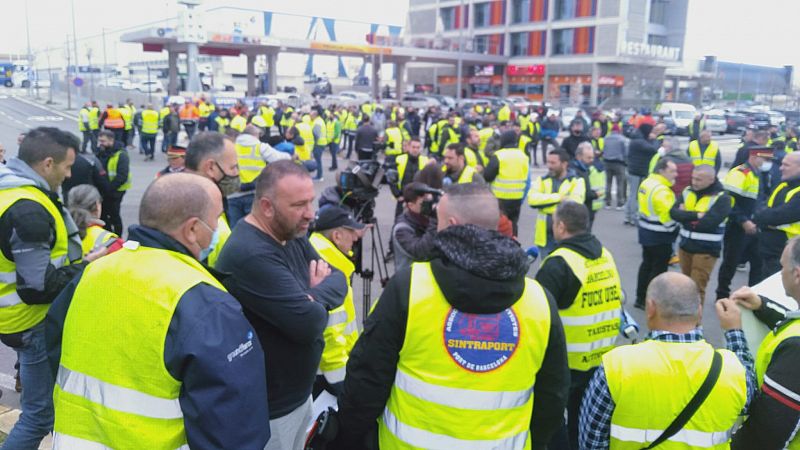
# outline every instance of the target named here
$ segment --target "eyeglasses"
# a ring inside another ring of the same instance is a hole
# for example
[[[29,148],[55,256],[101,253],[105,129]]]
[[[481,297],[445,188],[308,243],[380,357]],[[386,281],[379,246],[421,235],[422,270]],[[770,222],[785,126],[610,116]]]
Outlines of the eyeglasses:
[[[212,234],[216,231],[211,227],[202,219],[198,217],[197,216],[198,221],[204,225]]]

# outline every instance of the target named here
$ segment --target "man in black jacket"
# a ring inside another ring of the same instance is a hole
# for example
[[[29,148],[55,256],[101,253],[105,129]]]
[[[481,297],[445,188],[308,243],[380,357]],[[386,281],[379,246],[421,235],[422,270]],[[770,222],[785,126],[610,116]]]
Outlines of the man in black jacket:
[[[754,217],[754,222],[758,225],[761,232],[759,239],[759,251],[763,259],[763,264],[762,274],[764,278],[780,270],[780,256],[787,241],[787,236],[796,236],[800,227],[800,174],[800,153],[794,152],[786,155],[783,160],[780,167],[781,181],[768,197],[766,208],[757,211]]]
[[[612,256],[589,230],[589,209],[584,205],[569,201],[560,204],[553,215],[553,232],[558,244],[550,255],[544,261],[535,278],[552,295],[561,314],[566,314],[562,319],[564,325],[578,330],[570,321],[589,319],[595,324],[595,328],[587,328],[585,333],[592,333],[596,341],[590,343],[593,349],[597,343],[596,350],[582,353],[571,349],[571,344],[582,345],[587,343],[570,341],[570,333],[566,335],[571,379],[567,409],[568,418],[566,425],[556,437],[549,448],[560,450],[578,449],[578,421],[581,399],[604,353],[612,348],[616,332],[614,326],[609,330],[607,321],[617,322],[621,308],[620,298],[622,291],[619,274]],[[584,300],[591,294],[597,294],[605,306],[598,307],[606,311],[599,312],[597,305],[591,305]],[[581,273],[576,271],[568,260],[570,254],[577,254],[574,261],[579,261]],[[597,318],[598,314],[606,315],[605,321]],[[601,345],[607,339],[612,345]],[[593,278],[604,278],[599,283]]]
[[[589,142],[582,142],[576,149],[575,158],[570,163],[570,167],[575,173],[579,177],[584,179],[585,189],[585,197],[584,204],[587,208],[589,212],[589,230],[591,230],[595,217],[595,212],[593,209],[593,203],[603,195],[604,186],[592,186],[590,175],[590,171],[597,170],[593,168],[594,156],[594,152],[593,148]]]
[[[676,200],[670,212],[672,219],[681,224],[680,234],[679,255],[681,270],[697,284],[700,293],[701,305],[704,300],[706,287],[717,260],[720,255],[727,218],[731,211],[733,200],[716,177],[714,167],[702,164],[693,169],[691,186],[686,188],[681,196],[676,196]]]
[[[525,275],[528,269],[527,257],[517,243],[495,231],[500,216],[497,202],[488,186],[476,184],[450,185],[437,210],[440,229],[435,239],[434,259],[395,274],[365,324],[365,330],[350,355],[343,393],[339,400],[339,437],[329,448],[354,450],[377,447],[376,433],[383,439],[423,448],[442,448],[433,442],[450,442],[449,448],[470,448],[475,439],[496,439],[510,448],[521,448],[529,441],[533,449],[545,448],[562,421],[569,381],[563,331],[553,298]],[[513,392],[501,392],[513,398],[520,392],[530,401],[527,391],[536,393],[530,404],[523,397],[505,407],[504,419],[512,417],[519,421],[491,427],[480,420],[485,414],[500,419],[488,404],[509,404],[496,397],[503,388],[476,390],[487,385],[487,378],[473,372],[490,372],[496,382],[515,387]],[[499,342],[514,338],[506,320],[512,310],[516,319],[527,324],[527,334],[517,334],[516,353],[505,356]],[[536,346],[541,356],[517,376],[508,371],[519,362],[516,358]],[[453,349],[458,344],[474,346],[479,341],[496,349],[481,352],[482,365],[476,365],[476,352]],[[439,331],[427,334],[418,327],[418,321],[427,321]],[[418,412],[415,397],[425,399],[431,410]],[[411,290],[412,280],[424,280],[430,283]],[[522,312],[523,303],[546,310]],[[435,432],[413,428],[409,421],[424,427],[434,427]],[[429,308],[445,313],[417,316]],[[420,361],[418,351],[437,356]],[[416,368],[425,363],[427,375],[419,373]],[[434,425],[424,419],[435,416],[441,418]],[[469,429],[470,433],[452,433],[454,429]],[[442,330],[452,335],[451,339],[442,339]],[[528,388],[516,392],[516,387],[528,384]],[[394,408],[401,403],[406,406],[402,411]],[[426,296],[427,287],[434,292]],[[461,410],[467,414],[450,413]]]
[[[405,208],[402,214],[396,218],[396,222],[392,229],[391,244],[394,254],[395,273],[409,267],[414,261],[423,261],[429,259],[433,246],[433,237],[436,231],[437,225],[436,219],[432,215],[432,211],[423,211],[423,206],[426,201],[432,201],[431,195],[424,192],[428,186],[420,182],[412,182],[403,188],[403,196]]]
[[[92,153],[80,153],[75,157],[75,162],[71,169],[71,175],[62,184],[62,195],[65,204],[69,204],[68,199],[69,192],[72,188],[81,184],[89,184],[95,186],[102,196],[106,196],[110,189],[110,184],[107,178],[107,173],[101,161]]]
[[[800,333],[796,311],[790,312],[782,305],[756,293],[747,286],[732,293],[731,298],[743,307],[752,310],[757,318],[774,332],[768,334],[766,338],[777,342],[770,345],[762,345],[756,357],[756,369],[759,386],[749,409],[749,417],[732,439],[731,450],[795,448],[800,440],[797,431],[800,427],[800,366],[797,362],[800,358]],[[800,245],[797,237],[788,242],[781,257],[781,276],[786,295],[800,303]],[[771,354],[765,354],[771,349]]]
[[[576,150],[579,144],[583,142],[590,142],[590,138],[585,135],[584,121],[576,118],[570,124],[570,135],[563,140],[560,146],[567,151],[571,159],[574,159],[576,154]]]
[[[658,151],[660,144],[656,137],[652,134],[653,126],[647,123],[644,123],[639,126],[637,138],[631,139],[628,150],[628,157],[627,176],[628,194],[626,206],[626,213],[624,223],[628,225],[636,225],[638,221],[638,194],[639,186],[644,179],[649,175],[649,165],[652,158]]]
[[[104,130],[98,134],[98,157],[107,175],[109,186],[103,197],[102,214],[101,218],[106,224],[107,229],[121,236],[124,230],[121,215],[121,204],[126,191],[130,186],[130,162],[128,154],[124,147],[124,142],[116,140],[112,131]],[[115,159],[116,163],[112,164]]]

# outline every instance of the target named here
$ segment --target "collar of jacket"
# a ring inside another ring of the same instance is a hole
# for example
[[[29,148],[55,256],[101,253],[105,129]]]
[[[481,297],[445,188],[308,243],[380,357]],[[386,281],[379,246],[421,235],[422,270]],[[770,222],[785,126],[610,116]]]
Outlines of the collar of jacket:
[[[139,242],[142,246],[176,252],[190,257],[195,258],[193,254],[182,244],[173,238],[158,230],[148,227],[140,225],[132,225],[129,228],[128,240]],[[221,281],[228,277],[228,274],[218,271],[211,267],[201,262],[206,269],[213,276],[218,280]]]
[[[722,184],[719,180],[715,180],[710,186],[702,190],[698,191],[694,189],[690,186],[689,189],[695,193],[699,197],[710,195],[714,195],[725,189]]]
[[[661,184],[667,187],[671,188],[674,183],[670,183],[665,177],[657,173],[652,173],[651,176],[655,179]]]

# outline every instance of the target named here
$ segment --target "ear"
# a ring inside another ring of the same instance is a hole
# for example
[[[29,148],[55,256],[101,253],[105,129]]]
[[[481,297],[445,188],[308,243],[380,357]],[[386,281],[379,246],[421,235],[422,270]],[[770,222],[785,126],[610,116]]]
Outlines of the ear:
[[[655,303],[651,298],[646,299],[645,313],[648,320],[652,320],[656,315],[656,307]]]

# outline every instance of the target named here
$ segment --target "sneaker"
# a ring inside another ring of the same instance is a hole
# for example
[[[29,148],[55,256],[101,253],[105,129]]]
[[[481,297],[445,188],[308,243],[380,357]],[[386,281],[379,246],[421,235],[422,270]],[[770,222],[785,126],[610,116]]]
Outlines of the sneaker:
[[[324,178],[313,178],[313,181],[316,182],[323,182],[324,180]]]
[[[611,206],[609,205],[605,205],[604,208],[606,210],[610,210],[611,208]]]
[[[674,265],[679,263],[680,261],[679,257],[678,255],[674,255],[670,258],[669,263],[669,265]]]
[[[739,271],[743,272],[747,271],[747,264],[749,263],[745,263],[737,265],[736,270]]]
[[[623,206],[617,206],[615,209],[618,211],[622,211],[623,210]]]

